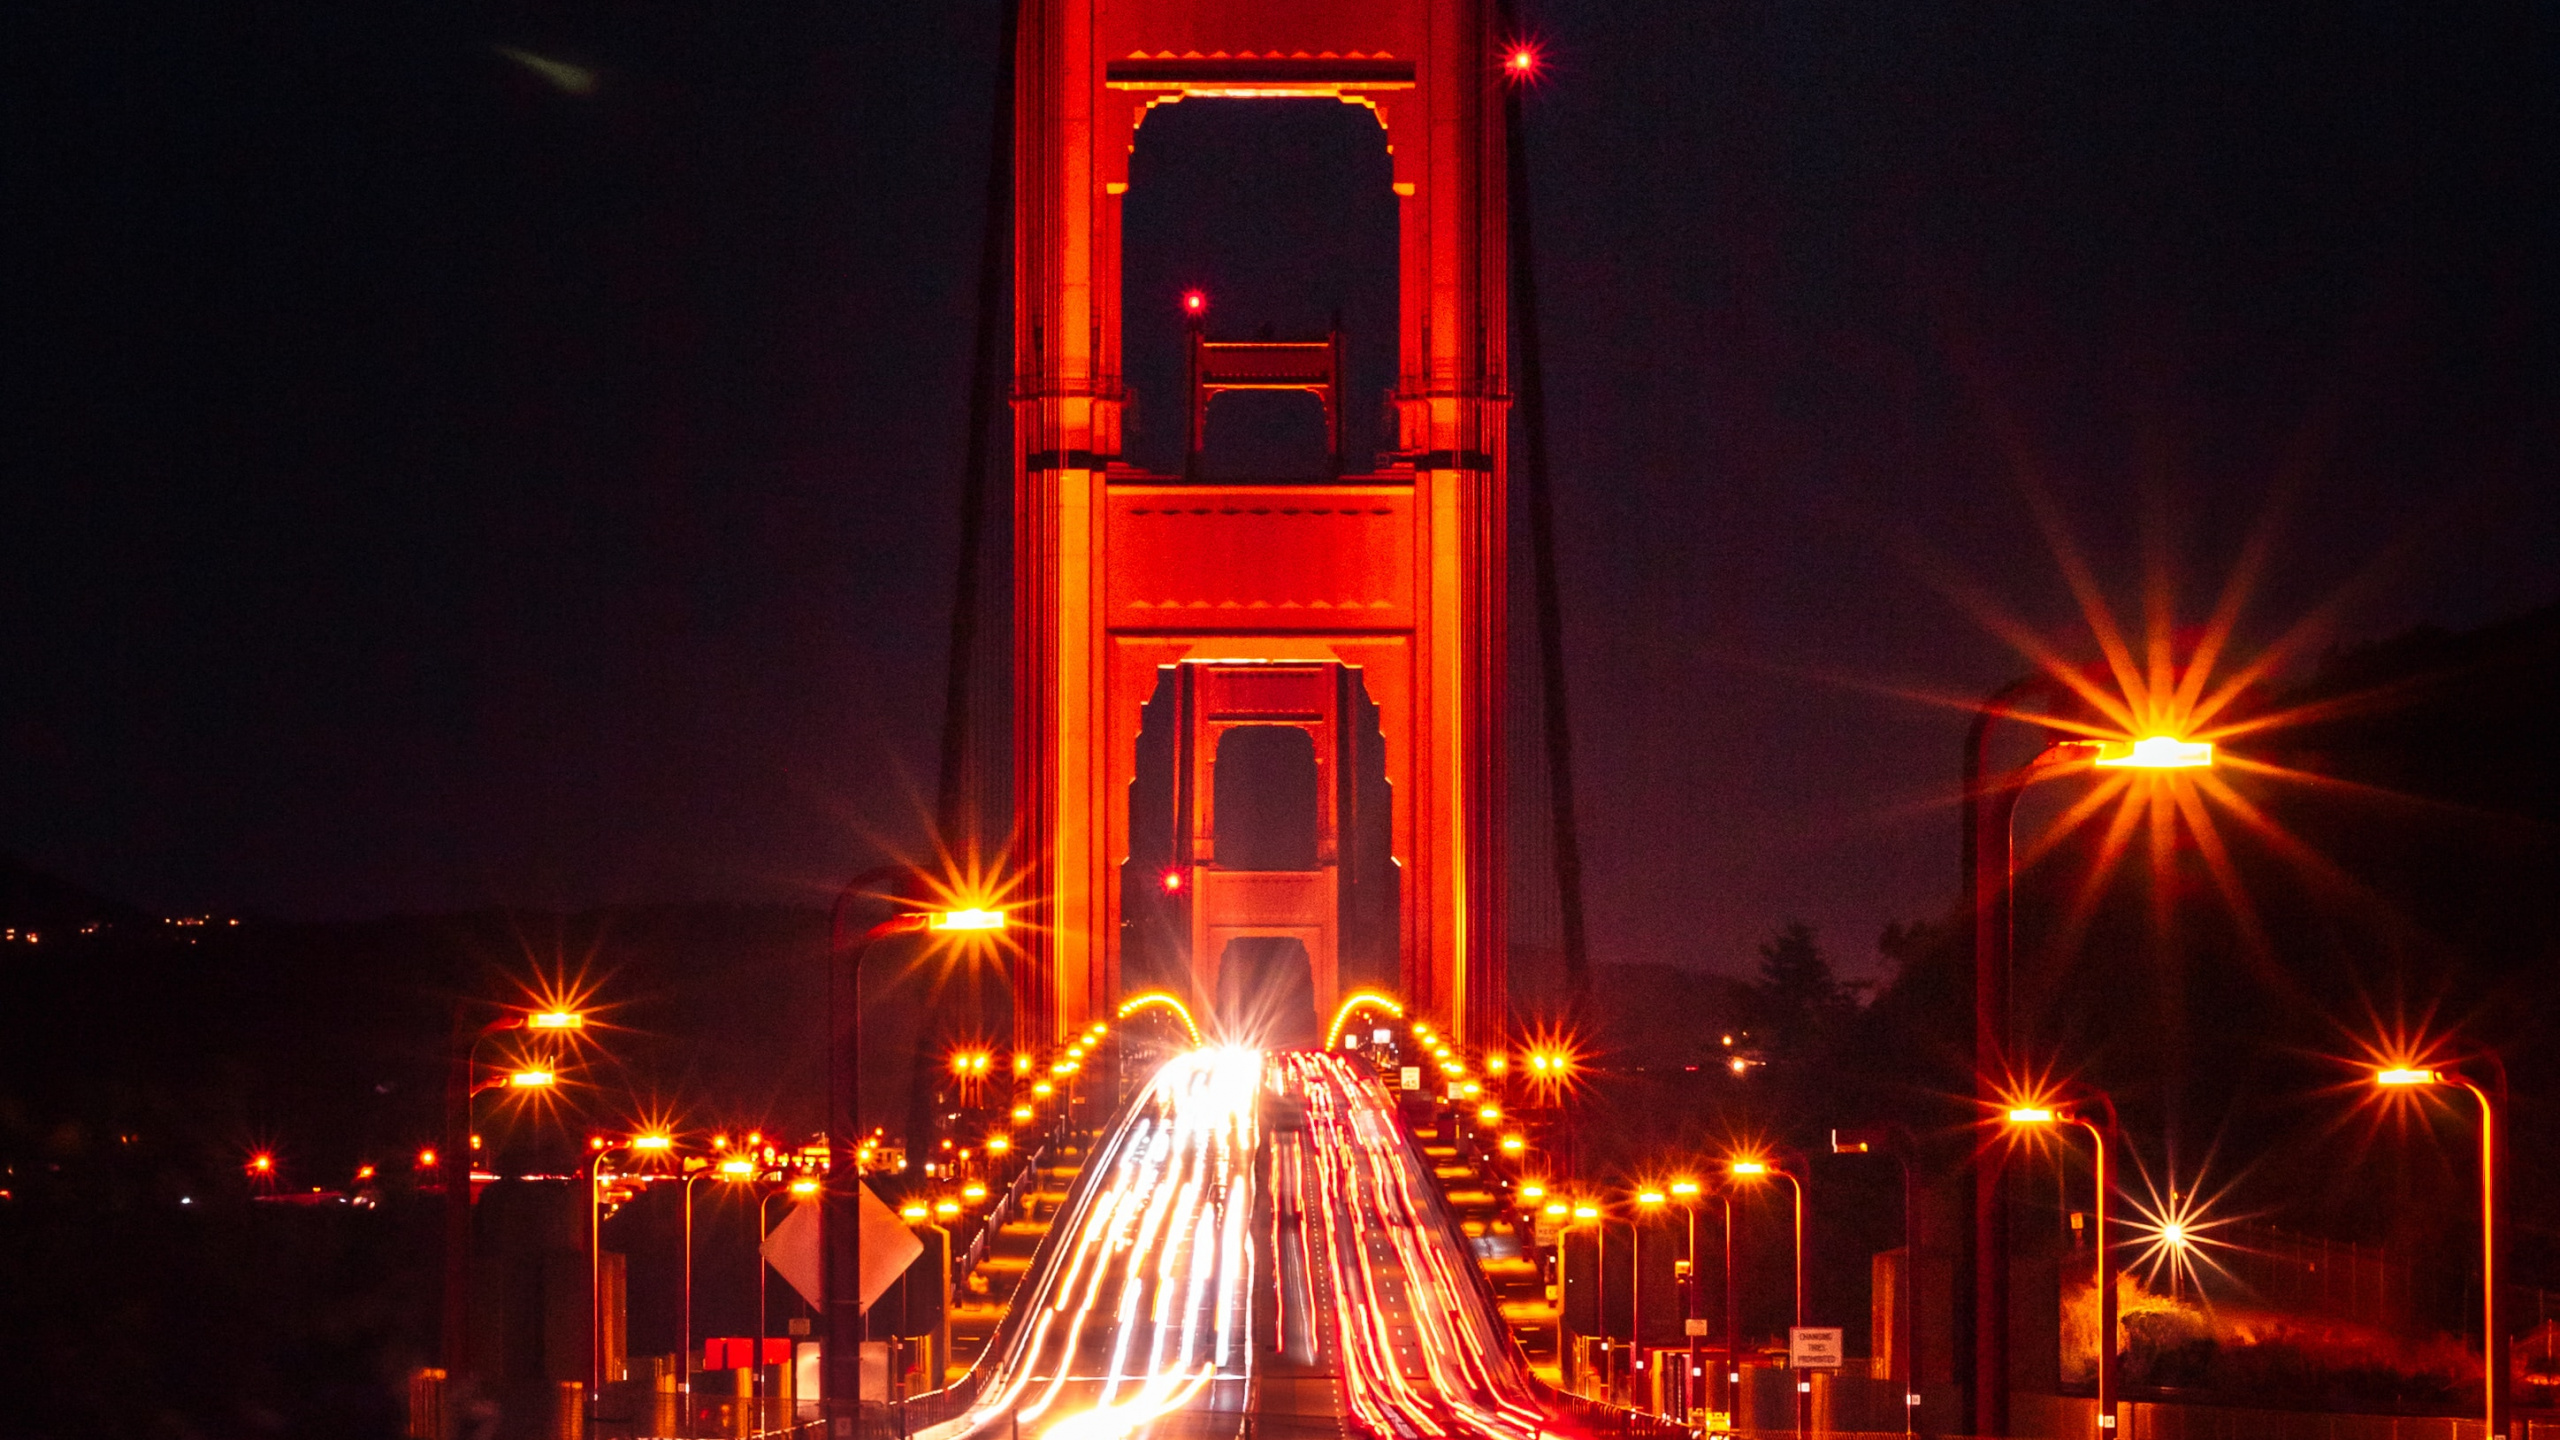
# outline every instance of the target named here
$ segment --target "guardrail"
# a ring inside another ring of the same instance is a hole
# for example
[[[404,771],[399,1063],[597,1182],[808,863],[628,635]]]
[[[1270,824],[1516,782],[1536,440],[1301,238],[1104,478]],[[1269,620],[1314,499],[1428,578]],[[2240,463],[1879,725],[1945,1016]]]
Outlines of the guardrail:
[[[968,1249],[955,1265],[955,1279],[973,1272],[984,1260],[1001,1231],[1034,1185],[1053,1148],[1052,1143],[1044,1142],[1022,1166],[997,1202],[988,1209]]]
[[[1551,1413],[1579,1421],[1594,1435],[1620,1435],[1635,1440],[1696,1440],[1702,1432],[1647,1412],[1602,1402],[1545,1383],[1531,1371],[1528,1358],[1507,1325],[1500,1323],[1501,1306],[1488,1278],[1471,1257],[1465,1268],[1472,1281],[1479,1303],[1495,1318],[1504,1343],[1510,1347],[1535,1396]],[[1410,1159],[1431,1182],[1425,1194],[1435,1219],[1448,1234],[1463,1236],[1464,1232],[1448,1206],[1443,1185],[1392,1095],[1389,1102]]]

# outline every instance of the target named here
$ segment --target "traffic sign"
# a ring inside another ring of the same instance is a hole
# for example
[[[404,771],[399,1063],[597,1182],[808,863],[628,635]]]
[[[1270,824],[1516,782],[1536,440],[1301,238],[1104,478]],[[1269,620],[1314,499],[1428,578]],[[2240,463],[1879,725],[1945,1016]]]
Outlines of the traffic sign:
[[[1793,1369],[1837,1369],[1843,1366],[1843,1330],[1838,1327],[1791,1327],[1789,1333],[1789,1363]]]
[[[1709,1334],[1709,1321],[1703,1317],[1685,1317],[1684,1322],[1684,1335],[1702,1337]]]

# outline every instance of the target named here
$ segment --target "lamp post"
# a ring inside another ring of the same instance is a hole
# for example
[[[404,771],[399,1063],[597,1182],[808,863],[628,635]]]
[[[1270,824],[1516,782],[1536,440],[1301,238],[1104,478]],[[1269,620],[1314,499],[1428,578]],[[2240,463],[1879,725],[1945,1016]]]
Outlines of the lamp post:
[[[1706,1387],[1703,1383],[1703,1322],[1705,1318],[1702,1277],[1698,1264],[1698,1211],[1707,1194],[1697,1180],[1684,1178],[1674,1180],[1669,1187],[1670,1196],[1686,1210],[1686,1252],[1689,1269],[1689,1288],[1684,1318],[1687,1370],[1682,1391],[1684,1418],[1692,1418],[1704,1407]],[[1731,1224],[1730,1197],[1720,1192],[1715,1196],[1724,1206],[1729,1251]],[[1724,1279],[1729,1295],[1732,1281],[1729,1262]]]
[[[585,1017],[577,1011],[555,1010],[510,1014],[475,1028],[469,1024],[465,1008],[457,1003],[447,1071],[444,1141],[439,1157],[443,1164],[443,1271],[441,1293],[440,1358],[449,1377],[459,1377],[468,1367],[468,1329],[472,1191],[471,1100],[487,1086],[475,1086],[479,1046],[494,1036],[511,1031],[582,1031]]]
[[[2487,1440],[2506,1440],[2510,1428],[2509,1395],[2510,1348],[2498,1293],[2501,1273],[2503,1178],[2501,1164],[2508,1097],[2507,1075],[2502,1060],[2492,1052],[2479,1057],[2491,1074],[2488,1088],[2453,1070],[2404,1066],[2378,1069],[2374,1077],[2376,1085],[2387,1088],[2450,1086],[2466,1090],[2478,1104],[2480,1113],[2481,1221],[2484,1365],[2484,1419]]]
[[[1896,1125],[1832,1131],[1832,1145],[1834,1154],[1888,1153],[1899,1163],[1903,1185],[1904,1277],[1894,1322],[1895,1350],[1906,1380],[1903,1404],[1906,1436],[1913,1432],[1921,1399],[1914,1341],[1921,1259],[1916,1183],[1910,1134],[1903,1127]]]
[[[2117,1116],[2110,1098],[2101,1092],[2090,1092],[2089,1099],[2101,1118],[2094,1118],[2080,1107],[2015,1106],[2005,1112],[2010,1125],[2076,1125],[2088,1132],[2093,1142],[2095,1191],[2092,1224],[2098,1309],[2096,1372],[2096,1435],[2099,1440],[2112,1440],[2117,1428],[2115,1370],[2117,1311],[2116,1281],[2108,1231],[2108,1139],[2117,1134]]]
[[[709,1175],[725,1183],[735,1183],[753,1178],[755,1163],[742,1157],[732,1157],[685,1176],[682,1188],[682,1256],[679,1390],[686,1396],[686,1413],[689,1424],[692,1413],[690,1397],[691,1381],[694,1371],[691,1321],[693,1317],[693,1216],[692,1189],[695,1182]]]
[[[1646,1352],[1642,1342],[1642,1226],[1647,1218],[1657,1213],[1666,1205],[1668,1197],[1663,1190],[1648,1188],[1637,1191],[1635,1198],[1636,1209],[1630,1217],[1631,1309],[1630,1339],[1631,1351],[1631,1403],[1641,1398],[1633,1393],[1646,1379]]]
[[[601,1169],[607,1157],[624,1152],[645,1155],[664,1155],[672,1151],[673,1141],[668,1135],[652,1133],[635,1136],[619,1145],[596,1141],[586,1171],[590,1208],[591,1384],[588,1396],[590,1410],[598,1402],[604,1382],[604,1337],[602,1332],[601,1241]]]
[[[2059,682],[2048,672],[2036,672],[1995,691],[1975,708],[1963,757],[1962,896],[1973,917],[1974,1003],[1974,1064],[1977,1102],[1990,1114],[2004,1105],[2014,939],[2015,863],[2013,825],[2018,800],[2029,786],[2061,774],[2091,768],[2161,770],[2211,767],[2213,745],[2159,734],[2113,743],[2079,739],[2052,740],[2024,764],[1995,775],[1989,774],[1992,732],[1996,721],[2017,715],[2020,702],[2039,692],[2051,694]],[[2008,1429],[2008,1209],[1999,1164],[1986,1155],[1974,1171],[1971,1433],[1983,1436],[2004,1436]]]
[[[860,1292],[860,1066],[861,960],[872,945],[892,935],[927,933],[979,934],[1003,931],[1007,922],[1002,912],[980,908],[904,909],[848,941],[845,912],[873,884],[914,876],[904,867],[888,867],[857,876],[840,894],[831,917],[829,954],[828,1159],[820,1213],[825,1336],[821,1399],[830,1418],[857,1419],[864,1320]]]
[[[1740,1159],[1728,1164],[1729,1174],[1742,1179],[1756,1179],[1774,1175],[1788,1180],[1793,1204],[1794,1328],[1803,1328],[1806,1319],[1805,1190],[1803,1179],[1783,1162],[1775,1164],[1755,1159]],[[1800,1379],[1796,1382],[1795,1427],[1801,1437],[1809,1428],[1810,1382]]]
[[[823,1182],[817,1178],[803,1177],[794,1179],[761,1197],[758,1206],[757,1286],[758,1304],[758,1358],[760,1365],[769,1330],[769,1308],[767,1298],[767,1284],[771,1266],[764,1256],[764,1247],[769,1234],[769,1208],[771,1201],[779,1195],[788,1194],[796,1201],[804,1202],[820,1197],[824,1189]]]
[[[1595,1231],[1594,1280],[1594,1306],[1595,1328],[1601,1331],[1603,1400],[1614,1395],[1614,1375],[1613,1354],[1608,1343],[1605,1309],[1605,1217],[1600,1207],[1587,1201],[1576,1201],[1570,1205],[1571,1224],[1561,1226],[1564,1231],[1590,1225]],[[1570,1279],[1563,1274],[1562,1259],[1567,1250],[1565,1235],[1559,1234],[1559,1373],[1562,1374],[1566,1288]]]

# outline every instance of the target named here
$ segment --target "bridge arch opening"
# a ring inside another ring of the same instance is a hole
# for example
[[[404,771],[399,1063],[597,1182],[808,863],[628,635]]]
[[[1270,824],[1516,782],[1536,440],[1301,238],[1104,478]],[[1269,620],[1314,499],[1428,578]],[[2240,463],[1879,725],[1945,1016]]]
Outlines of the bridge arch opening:
[[[1119,877],[1118,997],[1159,989],[1187,997],[1203,1011],[1219,999],[1214,982],[1225,948],[1195,956],[1192,920],[1200,886],[1217,882],[1215,872],[1302,872],[1320,865],[1334,871],[1334,993],[1315,998],[1327,1008],[1356,989],[1395,990],[1401,977],[1402,866],[1393,853],[1395,796],[1380,715],[1358,667],[1328,666],[1333,716],[1322,757],[1308,726],[1278,723],[1237,725],[1218,731],[1206,767],[1196,764],[1200,725],[1197,674],[1211,665],[1160,666],[1155,690],[1142,708],[1127,791],[1126,850]],[[1214,861],[1195,851],[1195,812],[1204,798],[1214,819]],[[1332,815],[1332,849],[1325,851],[1319,815]]]
[[[1217,1008],[1224,1035],[1272,1047],[1320,1045],[1323,1038],[1315,991],[1312,956],[1301,939],[1283,936],[1247,936],[1228,940],[1219,959]]]
[[[1220,734],[1213,763],[1217,861],[1222,868],[1252,871],[1295,871],[1315,869],[1319,863],[1319,772],[1313,735],[1301,726],[1243,725]]]
[[[1192,98],[1151,108],[1138,128],[1122,210],[1122,374],[1133,401],[1123,432],[1124,459],[1160,474],[1184,473],[1188,438],[1186,293],[1205,297],[1205,331],[1216,340],[1319,340],[1338,324],[1345,338],[1343,470],[1364,471],[1395,441],[1387,403],[1397,379],[1398,214],[1385,132],[1372,109],[1330,98],[1245,99]],[[1226,479],[1315,480],[1327,472],[1328,440],[1323,402],[1309,392],[1246,392],[1218,397],[1205,430],[1201,474]]]

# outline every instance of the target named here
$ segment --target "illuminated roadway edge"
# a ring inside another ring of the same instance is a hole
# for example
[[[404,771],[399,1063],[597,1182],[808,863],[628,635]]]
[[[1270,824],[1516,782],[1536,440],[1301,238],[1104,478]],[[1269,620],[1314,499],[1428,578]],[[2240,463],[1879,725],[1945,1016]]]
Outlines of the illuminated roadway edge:
[[[1216,1440],[1241,1435],[1372,1440],[1536,1440],[1591,1432],[1592,1406],[1537,1381],[1499,1314],[1493,1295],[1380,1083],[1355,1062],[1318,1052],[1197,1049],[1165,1060],[1091,1150],[988,1347],[961,1382],[909,1402],[908,1423],[915,1440]],[[1689,1432],[1610,1411],[1606,1427],[1660,1437]]]

